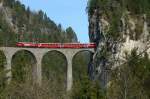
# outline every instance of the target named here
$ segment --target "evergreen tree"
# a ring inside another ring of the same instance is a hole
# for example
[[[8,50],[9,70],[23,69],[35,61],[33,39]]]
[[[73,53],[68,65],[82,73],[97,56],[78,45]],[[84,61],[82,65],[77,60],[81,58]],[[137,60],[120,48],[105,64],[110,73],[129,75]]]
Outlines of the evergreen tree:
[[[133,50],[131,54],[127,56],[127,60],[128,62],[119,67],[115,70],[113,71],[112,75],[112,79],[110,85],[109,92],[108,96],[112,98],[113,99],[119,98],[120,99],[133,99],[131,98],[140,99],[146,99],[150,98],[149,95],[149,91],[150,90],[146,89],[150,87],[146,83],[150,81],[149,79],[150,73],[150,60],[147,56],[147,54],[146,53],[144,57],[138,55],[136,51],[137,50]]]

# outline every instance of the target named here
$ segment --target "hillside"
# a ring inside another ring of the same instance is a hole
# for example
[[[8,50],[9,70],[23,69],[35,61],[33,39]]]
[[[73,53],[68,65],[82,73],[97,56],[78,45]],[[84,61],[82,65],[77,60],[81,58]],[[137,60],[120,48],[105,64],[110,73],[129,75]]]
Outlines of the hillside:
[[[58,25],[53,21],[42,11],[41,10],[36,12],[35,11],[31,11],[29,7],[26,8],[25,5],[21,4],[19,1],[13,0],[5,0],[0,2],[0,43],[1,46],[14,46],[15,42],[21,41],[24,42],[65,42],[78,42],[77,37],[75,33],[71,27],[68,27],[65,31],[62,27],[61,24]]]

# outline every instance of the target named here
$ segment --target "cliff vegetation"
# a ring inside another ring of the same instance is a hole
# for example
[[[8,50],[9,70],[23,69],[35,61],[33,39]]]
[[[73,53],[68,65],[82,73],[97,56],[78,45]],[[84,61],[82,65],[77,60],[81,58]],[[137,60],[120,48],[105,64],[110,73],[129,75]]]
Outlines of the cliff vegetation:
[[[150,81],[150,69],[149,71],[150,65],[150,47],[149,49],[150,41],[150,0],[88,0],[87,11],[89,18],[89,35],[91,42],[95,42],[97,45],[96,51],[94,57],[92,61],[92,65],[95,69],[93,71],[94,79],[98,79],[106,91],[107,95],[106,95],[108,99],[150,99],[150,95],[149,91],[150,89],[148,84]]]

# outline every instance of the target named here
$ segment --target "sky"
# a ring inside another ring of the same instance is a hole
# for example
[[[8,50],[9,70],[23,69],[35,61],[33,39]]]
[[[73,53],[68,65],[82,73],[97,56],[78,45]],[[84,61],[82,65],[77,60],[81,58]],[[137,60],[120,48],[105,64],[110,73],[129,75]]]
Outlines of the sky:
[[[70,26],[71,26],[76,33],[79,41],[83,43],[85,43],[89,42],[88,31],[88,17],[86,11],[87,0],[20,0],[22,3],[26,5],[26,7],[29,6],[32,11],[37,11],[41,9],[43,11],[47,13],[47,17],[48,15],[52,21],[53,20],[56,24],[58,24],[60,23],[64,29],[65,29]]]

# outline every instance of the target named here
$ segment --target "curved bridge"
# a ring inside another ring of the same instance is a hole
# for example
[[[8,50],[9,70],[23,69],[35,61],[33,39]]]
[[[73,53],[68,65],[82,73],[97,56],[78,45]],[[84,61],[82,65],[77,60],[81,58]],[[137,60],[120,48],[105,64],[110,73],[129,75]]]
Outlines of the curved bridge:
[[[9,82],[10,81],[12,76],[11,72],[11,62],[14,55],[19,51],[20,51],[24,50],[29,52],[35,57],[36,61],[37,62],[35,67],[33,71],[34,71],[34,77],[33,77],[38,84],[41,84],[42,77],[42,73],[40,72],[42,72],[41,67],[43,56],[47,53],[51,51],[57,51],[61,53],[66,57],[67,61],[67,91],[71,90],[73,82],[72,71],[72,60],[74,56],[78,53],[82,51],[89,51],[93,53],[94,53],[94,48],[90,48],[76,49],[57,49],[41,48],[26,48],[10,47],[0,47],[0,50],[4,52],[6,58],[7,64],[5,67],[6,70],[10,70],[10,72],[7,73],[7,77],[11,78],[7,81]]]

